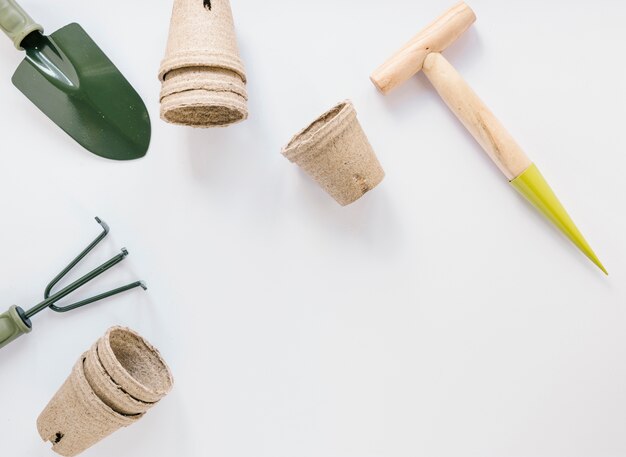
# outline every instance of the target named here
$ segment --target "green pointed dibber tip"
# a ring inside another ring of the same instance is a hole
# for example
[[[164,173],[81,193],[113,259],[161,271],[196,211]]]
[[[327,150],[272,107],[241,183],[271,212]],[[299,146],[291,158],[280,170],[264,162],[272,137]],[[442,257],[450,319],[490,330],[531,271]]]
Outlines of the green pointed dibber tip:
[[[511,185],[558,228],[562,232],[599,268],[607,275],[609,274],[568,214],[549,185],[536,166],[533,164],[516,178],[511,181]]]

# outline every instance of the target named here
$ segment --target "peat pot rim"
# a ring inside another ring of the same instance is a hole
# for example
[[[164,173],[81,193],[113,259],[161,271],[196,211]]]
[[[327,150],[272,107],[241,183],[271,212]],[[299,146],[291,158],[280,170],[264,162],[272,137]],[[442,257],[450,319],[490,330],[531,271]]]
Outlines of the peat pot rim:
[[[104,368],[116,383],[125,391],[135,398],[145,402],[157,402],[169,392],[173,385],[173,377],[169,368],[157,349],[137,333],[127,327],[111,327],[101,339],[98,348],[98,353]],[[130,345],[137,354],[142,356],[136,365],[130,366],[125,357],[131,353],[126,350]]]
[[[298,162],[302,155],[311,154],[321,151],[328,142],[340,136],[352,123],[357,121],[355,108],[350,100],[345,100],[337,104],[320,116],[306,127],[297,133],[283,149],[282,154],[293,162]]]

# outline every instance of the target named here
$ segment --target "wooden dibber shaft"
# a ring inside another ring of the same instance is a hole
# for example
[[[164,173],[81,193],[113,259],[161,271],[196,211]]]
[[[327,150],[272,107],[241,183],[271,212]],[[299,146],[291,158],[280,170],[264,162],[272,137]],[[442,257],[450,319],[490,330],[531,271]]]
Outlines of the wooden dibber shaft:
[[[376,87],[385,94],[422,70],[450,109],[463,124],[507,178],[511,184],[578,247],[585,255],[605,273],[605,269],[538,170],[509,133],[454,68],[440,53],[450,45],[475,21],[476,16],[469,6],[462,2],[451,8],[412,39],[374,72],[370,78]]]
[[[468,130],[510,182],[521,175],[532,163],[517,143],[495,116],[481,100],[449,62],[440,53],[432,53],[427,56],[424,62],[423,71],[446,104]]]

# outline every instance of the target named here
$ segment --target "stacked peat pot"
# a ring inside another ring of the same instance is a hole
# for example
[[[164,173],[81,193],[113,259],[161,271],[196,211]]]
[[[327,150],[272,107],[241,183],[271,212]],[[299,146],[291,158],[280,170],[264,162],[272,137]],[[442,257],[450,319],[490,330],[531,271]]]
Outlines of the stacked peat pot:
[[[76,456],[112,433],[137,421],[172,389],[173,381],[172,374],[157,350],[137,333],[127,328],[113,327],[79,358],[70,375],[38,418],[37,425],[41,438],[52,443],[54,451],[63,456]]]
[[[171,123],[196,127],[226,126],[247,119],[248,113],[245,69],[239,55],[230,4],[228,0],[174,0],[169,36],[166,53],[159,72],[159,78],[162,83],[160,98],[162,119]]]

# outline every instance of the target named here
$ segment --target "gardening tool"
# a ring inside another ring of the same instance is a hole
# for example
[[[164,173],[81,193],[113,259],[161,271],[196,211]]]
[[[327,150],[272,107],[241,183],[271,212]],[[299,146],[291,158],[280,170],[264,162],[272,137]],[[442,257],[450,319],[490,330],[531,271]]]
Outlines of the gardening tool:
[[[144,282],[138,281],[72,304],[63,306],[57,306],[57,302],[83,286],[123,260],[129,253],[123,248],[119,254],[59,291],[54,293],[52,291],[55,286],[109,234],[109,226],[101,219],[95,218],[104,231],[47,285],[44,294],[44,300],[27,311],[17,306],[13,306],[7,311],[0,315],[0,349],[24,334],[29,333],[32,329],[30,318],[47,308],[59,313],[67,312],[104,299],[138,287],[146,290],[147,288]]]
[[[37,23],[13,0],[0,0],[0,27],[12,40],[16,48],[26,52],[26,57],[19,65],[12,78],[13,84],[33,102],[41,111],[86,149],[99,156],[117,160],[130,160],[142,157],[146,154],[150,141],[151,131],[149,116],[142,100],[130,84],[79,24],[70,24],[47,36],[43,35],[43,28]]]
[[[452,66],[440,53],[455,41],[475,21],[476,16],[469,6],[462,2],[450,9],[426,28],[419,33],[372,74],[371,79],[375,86],[385,94],[422,70],[448,106],[492,159],[514,187],[519,192],[561,231],[596,265],[607,275],[606,270],[539,171],[497,119]]]

